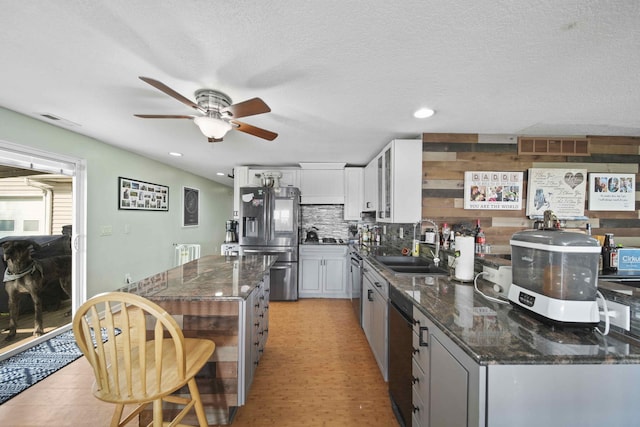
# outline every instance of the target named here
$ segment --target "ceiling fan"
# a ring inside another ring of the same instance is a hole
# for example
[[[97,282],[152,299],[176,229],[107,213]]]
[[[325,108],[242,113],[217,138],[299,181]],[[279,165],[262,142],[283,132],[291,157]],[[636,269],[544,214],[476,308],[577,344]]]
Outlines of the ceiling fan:
[[[259,98],[253,98],[237,104],[232,104],[231,98],[221,92],[210,89],[198,89],[194,95],[196,99],[195,103],[159,81],[146,77],[139,76],[141,80],[188,106],[204,114],[198,116],[188,115],[165,115],[135,114],[134,116],[141,118],[164,119],[192,119],[206,137],[209,142],[221,142],[228,131],[234,129],[271,141],[276,138],[279,134],[235,120],[237,118],[266,113],[271,111],[267,104]]]

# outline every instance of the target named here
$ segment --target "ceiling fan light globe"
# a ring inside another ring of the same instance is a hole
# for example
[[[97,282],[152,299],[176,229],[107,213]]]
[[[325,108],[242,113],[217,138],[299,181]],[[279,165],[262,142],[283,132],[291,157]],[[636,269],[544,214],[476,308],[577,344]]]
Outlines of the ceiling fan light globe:
[[[228,131],[232,129],[232,126],[226,121],[217,118],[204,116],[194,118],[195,123],[206,137],[211,138],[219,139],[223,138]]]

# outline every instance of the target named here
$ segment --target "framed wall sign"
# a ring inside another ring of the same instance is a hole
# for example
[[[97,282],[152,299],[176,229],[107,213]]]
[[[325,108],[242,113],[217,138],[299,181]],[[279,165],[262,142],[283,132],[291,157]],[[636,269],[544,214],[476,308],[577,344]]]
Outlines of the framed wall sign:
[[[635,174],[608,173],[589,173],[589,210],[600,211],[635,211]]]
[[[464,188],[464,209],[508,210],[522,210],[522,196],[523,176],[522,172],[500,171],[473,171],[465,173]]]
[[[199,225],[199,190],[194,188],[187,187],[183,187],[183,226],[187,227]]]
[[[166,186],[128,178],[118,177],[118,209],[125,210],[168,211],[169,201],[169,187]]]
[[[587,169],[562,169],[530,168],[528,176],[528,188],[526,214],[529,218],[542,218],[546,210],[552,210],[558,219],[584,219],[587,179]]]

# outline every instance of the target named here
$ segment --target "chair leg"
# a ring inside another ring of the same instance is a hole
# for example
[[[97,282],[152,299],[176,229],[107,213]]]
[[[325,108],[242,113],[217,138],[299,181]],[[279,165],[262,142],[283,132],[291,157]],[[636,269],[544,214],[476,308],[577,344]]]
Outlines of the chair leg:
[[[116,407],[112,416],[112,419],[110,425],[112,427],[117,427],[120,425],[120,421],[122,417],[124,406],[123,404],[116,404]]]
[[[153,427],[162,427],[163,425],[163,406],[162,399],[157,399],[153,401]]]
[[[194,406],[200,427],[208,427],[208,421],[207,421],[200,394],[197,385],[195,377],[188,381],[189,390],[191,395],[191,399],[195,402]]]

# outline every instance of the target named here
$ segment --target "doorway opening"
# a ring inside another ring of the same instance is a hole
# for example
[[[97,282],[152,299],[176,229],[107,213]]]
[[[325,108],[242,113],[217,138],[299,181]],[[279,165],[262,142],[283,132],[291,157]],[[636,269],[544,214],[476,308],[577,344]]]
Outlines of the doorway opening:
[[[71,291],[63,289],[59,280],[55,277],[50,280],[48,275],[40,293],[41,297],[44,335],[34,336],[34,310],[32,297],[26,293],[20,294],[16,335],[7,341],[10,313],[9,297],[4,285],[0,289],[0,360],[5,359],[68,329],[73,311],[84,298],[85,292],[84,278],[85,264],[84,252],[81,248],[79,236],[84,234],[84,168],[81,161],[50,153],[44,153],[0,141],[0,253],[17,241],[27,241],[30,248],[30,255],[42,265],[48,264],[45,260],[57,257],[70,264],[71,280]],[[8,263],[4,253],[0,260],[3,275]],[[5,282],[11,276],[4,276]]]

